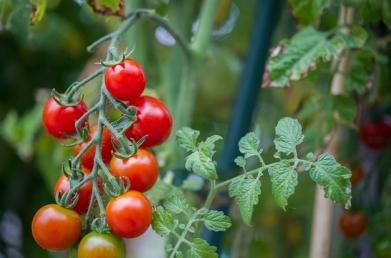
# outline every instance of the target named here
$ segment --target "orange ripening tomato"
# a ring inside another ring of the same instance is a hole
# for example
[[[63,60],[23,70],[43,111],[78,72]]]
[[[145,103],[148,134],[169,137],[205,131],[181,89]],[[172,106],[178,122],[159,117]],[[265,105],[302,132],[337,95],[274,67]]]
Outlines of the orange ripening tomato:
[[[127,177],[131,184],[130,189],[142,192],[144,192],[148,190],[154,185],[158,178],[159,174],[159,168],[158,163],[155,157],[152,153],[147,150],[143,149],[139,149],[136,154],[130,157],[125,159],[121,159],[113,156],[109,165],[109,169],[112,174],[117,177]]]
[[[82,223],[79,214],[72,210],[64,208],[56,204],[49,204],[39,209],[34,215],[32,223],[32,233],[34,238],[38,245],[47,250],[54,251],[59,251],[68,249],[77,241],[81,233]]]
[[[106,207],[106,213],[107,223],[111,229],[113,233],[121,237],[128,238],[133,238],[137,237],[141,235],[147,230],[151,223],[152,219],[152,208],[151,204],[147,198],[141,193],[137,191],[130,191],[118,197],[112,198],[109,202]]]

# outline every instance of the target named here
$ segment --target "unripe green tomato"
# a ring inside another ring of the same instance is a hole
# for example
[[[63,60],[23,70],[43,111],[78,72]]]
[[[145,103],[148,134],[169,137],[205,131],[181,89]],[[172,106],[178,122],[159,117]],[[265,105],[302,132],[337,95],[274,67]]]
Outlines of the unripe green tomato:
[[[108,233],[90,232],[81,239],[78,249],[78,258],[125,258],[126,251],[124,243],[122,239],[115,235]]]

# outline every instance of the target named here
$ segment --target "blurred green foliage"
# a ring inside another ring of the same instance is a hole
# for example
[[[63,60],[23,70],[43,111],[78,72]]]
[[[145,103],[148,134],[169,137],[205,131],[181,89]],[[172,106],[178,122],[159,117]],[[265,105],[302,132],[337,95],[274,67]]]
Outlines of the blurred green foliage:
[[[102,49],[91,55],[85,51],[87,45],[115,28],[119,22],[118,18],[93,14],[91,8],[68,0],[31,1],[41,7],[36,15],[34,26],[29,26],[32,8],[28,0],[0,0],[0,117],[1,123],[0,154],[0,212],[10,209],[16,211],[21,217],[23,224],[23,253],[28,257],[50,257],[47,253],[39,248],[32,239],[30,231],[31,218],[36,209],[46,203],[54,201],[51,195],[53,185],[61,170],[61,164],[70,156],[70,149],[51,138],[43,130],[40,119],[41,106],[52,87],[62,92],[74,81],[95,69],[94,63],[102,58]],[[195,106],[192,127],[200,130],[203,136],[217,133],[222,135],[226,133],[233,103],[255,16],[257,0],[234,0],[240,13],[232,32],[222,37],[214,37],[202,66],[196,67],[196,85]],[[253,228],[243,225],[233,210],[234,227],[225,235],[224,250],[229,251],[239,244],[244,253],[242,257],[256,257],[260,252],[264,258],[281,257],[307,257],[314,192],[313,187],[300,187],[291,199],[287,212],[282,212],[273,204],[270,183],[263,182],[263,195],[254,215]],[[310,149],[322,145],[324,136],[335,124],[334,116],[324,110],[341,109],[339,116],[349,124],[355,115],[355,99],[330,98],[326,93],[330,82],[329,64],[319,66],[313,74],[289,89],[263,90],[254,114],[254,129],[260,135],[262,147],[267,151],[271,148],[274,125],[282,115],[299,115],[307,129],[305,142]],[[124,48],[135,49],[133,56],[141,62],[148,76],[148,88],[154,93],[164,98],[170,108],[174,107],[168,91],[175,89],[183,64],[180,51],[175,47],[162,45],[156,38],[156,28],[149,23],[143,22],[129,31]],[[127,11],[140,7],[158,8],[159,13],[164,13],[170,22],[190,40],[192,33],[192,24],[197,18],[200,1],[127,0]],[[351,75],[347,84],[349,88],[359,89],[367,79],[374,64],[365,51],[356,52],[358,62],[351,66]],[[274,45],[281,39],[291,36],[297,28],[286,4],[275,36]],[[379,97],[383,104],[390,100],[389,67],[380,62],[377,75],[380,87]],[[304,24],[310,24],[320,11],[316,6],[312,6],[308,14],[301,9],[295,9],[294,15]],[[375,11],[381,10],[384,17],[388,17],[390,13],[378,6],[371,5],[359,13],[363,17],[373,17],[373,23],[379,21]],[[335,25],[335,13],[329,10],[315,24],[324,30]],[[229,15],[226,0],[222,0],[215,27],[221,26]],[[85,91],[87,102],[93,100],[97,84],[91,83]],[[358,158],[349,152],[343,156],[349,161]],[[346,141],[352,149],[358,145],[356,137],[350,142]],[[311,1],[292,1],[292,5],[303,3],[307,6]],[[312,185],[307,178],[303,178],[303,185]],[[311,123],[314,116],[321,124]],[[382,0],[382,5],[387,7],[387,0]],[[5,248],[4,243],[0,243],[0,251]],[[43,7],[46,13],[41,17]],[[305,99],[312,99],[304,105]],[[326,1],[317,1],[323,5]]]

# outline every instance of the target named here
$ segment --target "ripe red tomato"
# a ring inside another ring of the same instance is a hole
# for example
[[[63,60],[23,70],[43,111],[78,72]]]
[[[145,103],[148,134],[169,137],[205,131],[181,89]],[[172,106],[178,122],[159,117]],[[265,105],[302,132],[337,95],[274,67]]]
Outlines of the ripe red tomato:
[[[46,104],[43,109],[42,118],[44,127],[48,133],[55,137],[59,139],[65,139],[69,136],[75,134],[76,132],[75,122],[85,113],[86,113],[88,109],[85,103],[81,101],[78,105],[68,107],[62,106],[56,102],[53,98],[50,98]]]
[[[92,182],[88,181],[80,187],[77,191],[78,196],[78,200],[76,204],[72,209],[79,213],[79,214],[83,214],[87,212],[92,192]],[[62,175],[58,179],[55,185],[54,190],[55,197],[58,193],[62,195],[70,190],[70,184],[69,180],[66,176]]]
[[[123,176],[129,178],[131,184],[130,189],[142,192],[144,192],[148,190],[154,185],[158,178],[159,174],[159,166],[155,157],[152,153],[144,149],[139,149],[136,154],[128,158],[123,160],[118,158],[114,156],[111,160],[109,167],[109,169],[113,175],[119,177]]]
[[[385,148],[390,141],[391,137],[391,125],[390,123],[383,120],[384,121],[376,122],[368,122],[364,123],[360,129],[360,136],[363,143],[369,148],[375,150],[380,150]]]
[[[352,186],[357,186],[364,178],[364,172],[361,166],[358,166],[353,169],[352,168],[352,173],[351,182]]]
[[[145,88],[146,80],[143,69],[140,64],[136,60],[129,59],[121,63],[108,68],[105,73],[105,81],[106,87],[111,96],[119,100],[124,101],[133,101],[141,95]]]
[[[169,136],[171,132],[172,128],[172,120],[171,115],[164,103],[157,99],[153,97],[147,96],[142,96],[136,100],[132,105],[136,106],[137,114],[137,120],[124,134],[129,138],[133,138],[134,140],[138,140],[143,136],[147,135],[147,139],[141,146],[145,148],[156,146],[164,142]]]
[[[35,214],[32,223],[32,233],[35,240],[42,248],[52,251],[59,251],[67,249],[73,245],[78,239],[81,233],[82,223],[79,215],[75,211],[64,208],[56,204],[49,204],[39,209]]]
[[[366,228],[368,223],[366,215],[360,212],[345,212],[341,217],[339,223],[340,228],[344,235],[348,238],[353,239],[358,237],[364,232]]]
[[[102,135],[101,148],[101,153],[103,161],[106,163],[110,162],[112,155],[113,146],[112,145],[112,139],[110,131],[106,128],[104,128],[103,131]],[[94,163],[96,145],[94,144],[82,155],[81,160],[82,166],[86,168],[88,170],[92,170]],[[80,144],[75,146],[73,150],[73,155],[77,155],[80,151],[95,134],[96,132],[96,125],[94,125],[90,128],[90,132],[89,136],[86,140],[86,141]]]
[[[147,198],[141,193],[137,191],[130,191],[118,197],[112,198],[109,202],[106,207],[106,214],[107,222],[113,233],[114,233],[121,237],[128,238],[132,238],[137,237],[144,233],[148,228],[151,223],[152,219],[152,208],[151,204]]]
[[[90,232],[82,238],[79,244],[78,249],[78,258],[125,258],[125,246],[123,240],[115,235],[106,233]]]

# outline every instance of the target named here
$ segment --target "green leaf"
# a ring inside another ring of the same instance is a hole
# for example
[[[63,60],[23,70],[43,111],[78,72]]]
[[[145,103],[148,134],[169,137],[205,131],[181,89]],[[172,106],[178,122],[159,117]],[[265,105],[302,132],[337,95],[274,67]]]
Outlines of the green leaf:
[[[320,17],[325,8],[330,4],[330,0],[289,0],[289,3],[292,9],[292,12],[294,16],[298,21],[300,23],[305,25],[318,24],[319,22]]]
[[[216,247],[210,245],[204,240],[199,238],[195,238],[191,243],[190,249],[189,252],[189,257],[192,258],[217,258],[218,256],[217,252],[216,251]]]
[[[30,0],[30,2],[32,6],[32,12],[30,18],[30,24],[33,25],[39,22],[43,17],[44,16],[47,4],[47,0]]]
[[[263,86],[268,87],[282,87],[289,86],[291,81],[296,81],[302,79],[310,72],[316,69],[319,63],[331,61],[333,59],[337,58],[340,53],[345,50],[351,48],[356,48],[360,47],[365,43],[367,36],[366,31],[360,27],[356,26],[351,29],[351,34],[347,35],[338,31],[331,39],[328,32],[321,32],[316,30],[312,27],[307,27],[297,33],[286,43],[280,45],[274,49],[268,63],[266,74]]]
[[[309,172],[311,178],[317,183],[322,186],[325,192],[325,196],[336,202],[349,206],[351,198],[351,181],[350,183],[351,172],[350,170],[340,165],[335,159],[332,155],[325,153],[326,154],[321,154],[313,165]]]
[[[215,142],[224,139],[221,136],[217,135],[213,135],[209,137],[204,141],[204,144],[209,147],[207,148],[213,150],[215,149]]]
[[[275,129],[276,136],[274,142],[276,148],[278,152],[281,152],[287,154],[296,153],[296,146],[303,142],[304,136],[302,133],[302,128],[299,122],[295,119],[287,117],[279,120],[279,121]]]
[[[203,221],[205,224],[206,228],[212,231],[218,232],[219,231],[224,231],[230,227],[231,227],[231,221],[230,217],[226,216],[222,211],[210,210],[205,209],[200,211],[201,215],[199,219]]]
[[[241,215],[243,220],[246,224],[250,224],[252,216],[253,210],[253,206],[257,204],[259,200],[259,196],[261,193],[261,183],[259,178],[255,178],[251,176],[248,176],[244,175],[244,176],[236,178],[230,183],[228,188],[229,192],[229,196],[235,200],[239,207]]]
[[[271,178],[272,186],[272,193],[274,198],[279,206],[285,210],[288,203],[288,198],[295,192],[295,188],[298,183],[298,177],[297,173],[294,168],[289,162],[285,161],[281,161],[270,167],[268,171]]]
[[[153,204],[157,204],[162,200],[164,200],[170,197],[170,196],[180,194],[180,190],[174,186],[170,184],[165,183],[164,181],[159,178],[157,182],[155,184],[146,194],[148,198]]]
[[[185,168],[190,171],[192,171],[196,174],[204,178],[213,180],[217,179],[216,163],[212,160],[213,159],[204,153],[206,152],[204,152],[197,151],[193,153],[186,157]]]
[[[382,3],[382,8],[383,20],[384,22],[387,26],[390,31],[391,29],[391,1],[389,0],[383,0]]]
[[[367,31],[363,28],[359,26],[353,26],[349,28],[349,34],[344,33],[340,31],[332,38],[330,42],[340,51],[344,49],[354,48],[358,48],[363,46],[365,43],[368,37]]]
[[[159,206],[154,212],[153,215],[152,223],[152,227],[155,232],[161,236],[165,236],[167,235],[174,230],[176,226],[173,218],[171,214],[166,211],[163,207]]]
[[[169,211],[174,214],[184,213],[185,214],[189,214],[194,211],[194,208],[192,208],[183,195],[179,194],[177,194],[172,196],[164,203],[164,207]]]
[[[199,136],[200,132],[187,127],[185,127],[181,129],[176,133],[177,141],[180,147],[184,148],[187,151],[194,151],[196,148],[197,144],[197,140]]]
[[[36,105],[32,110],[26,113],[22,117],[18,117],[16,111],[12,110],[8,113],[2,122],[1,133],[4,139],[10,143],[16,149],[19,156],[22,160],[27,161],[31,159],[33,154],[36,141],[37,134],[41,128],[41,123],[42,105]]]
[[[254,132],[249,132],[251,133],[248,133],[243,137],[240,139],[238,146],[239,144],[239,150],[243,155],[244,153],[244,157],[247,158],[254,156],[258,156],[260,153],[260,141],[256,136]]]
[[[246,165],[246,161],[244,157],[243,156],[239,156],[237,157],[236,157],[234,161],[236,165],[244,169]]]

